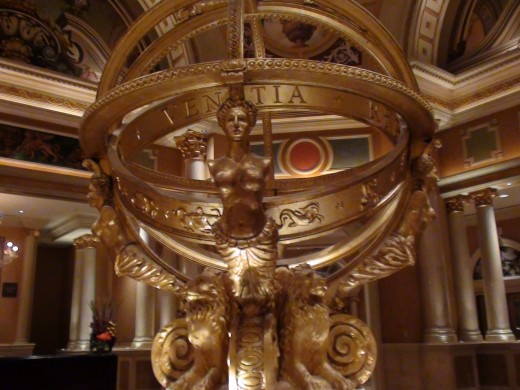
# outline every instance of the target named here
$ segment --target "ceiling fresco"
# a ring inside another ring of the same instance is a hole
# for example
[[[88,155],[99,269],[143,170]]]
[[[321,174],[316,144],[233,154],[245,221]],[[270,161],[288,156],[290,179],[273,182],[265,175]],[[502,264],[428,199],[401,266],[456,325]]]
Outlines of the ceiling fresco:
[[[116,40],[126,29],[125,23],[108,1],[102,0],[0,0],[0,56],[11,60],[18,61],[65,74],[93,81],[98,81],[105,63]]]

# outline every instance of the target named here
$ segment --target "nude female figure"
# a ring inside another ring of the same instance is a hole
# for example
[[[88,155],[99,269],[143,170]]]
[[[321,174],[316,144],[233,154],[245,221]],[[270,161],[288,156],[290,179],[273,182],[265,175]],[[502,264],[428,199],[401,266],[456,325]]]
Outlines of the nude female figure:
[[[208,162],[208,166],[223,203],[223,212],[221,217],[213,226],[213,232],[216,238],[217,250],[227,264],[232,284],[232,291],[238,302],[245,308],[264,306],[272,301],[274,272],[276,265],[277,228],[274,222],[265,215],[262,202],[263,192],[270,167],[270,160],[249,152],[249,135],[256,122],[256,107],[250,102],[240,99],[229,98],[219,109],[217,113],[218,122],[229,140],[229,146],[225,156]]]

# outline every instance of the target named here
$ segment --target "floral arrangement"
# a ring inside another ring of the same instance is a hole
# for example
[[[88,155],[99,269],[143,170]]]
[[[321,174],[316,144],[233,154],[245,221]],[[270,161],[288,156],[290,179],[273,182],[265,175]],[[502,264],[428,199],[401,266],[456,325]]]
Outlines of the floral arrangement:
[[[90,344],[90,350],[97,352],[107,352],[111,351],[116,339],[115,326],[116,328],[115,317],[115,313],[116,309],[114,305],[111,301],[105,302],[99,305],[93,301],[90,304],[93,315],[93,319],[90,325],[91,329]]]

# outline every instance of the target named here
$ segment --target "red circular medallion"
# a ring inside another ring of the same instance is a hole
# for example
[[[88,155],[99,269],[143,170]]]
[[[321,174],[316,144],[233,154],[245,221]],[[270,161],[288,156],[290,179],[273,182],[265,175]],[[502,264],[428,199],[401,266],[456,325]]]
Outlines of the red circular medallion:
[[[316,168],[321,162],[321,158],[320,151],[318,147],[314,142],[303,141],[296,144],[291,148],[289,157],[291,165],[296,169],[300,171],[310,171]]]

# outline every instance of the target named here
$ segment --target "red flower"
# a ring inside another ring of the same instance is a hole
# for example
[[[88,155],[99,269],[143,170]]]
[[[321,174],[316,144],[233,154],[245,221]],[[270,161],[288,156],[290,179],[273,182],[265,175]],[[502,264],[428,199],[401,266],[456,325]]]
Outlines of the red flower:
[[[100,341],[108,341],[112,339],[112,335],[107,331],[106,331],[102,333],[97,335],[96,338]]]

